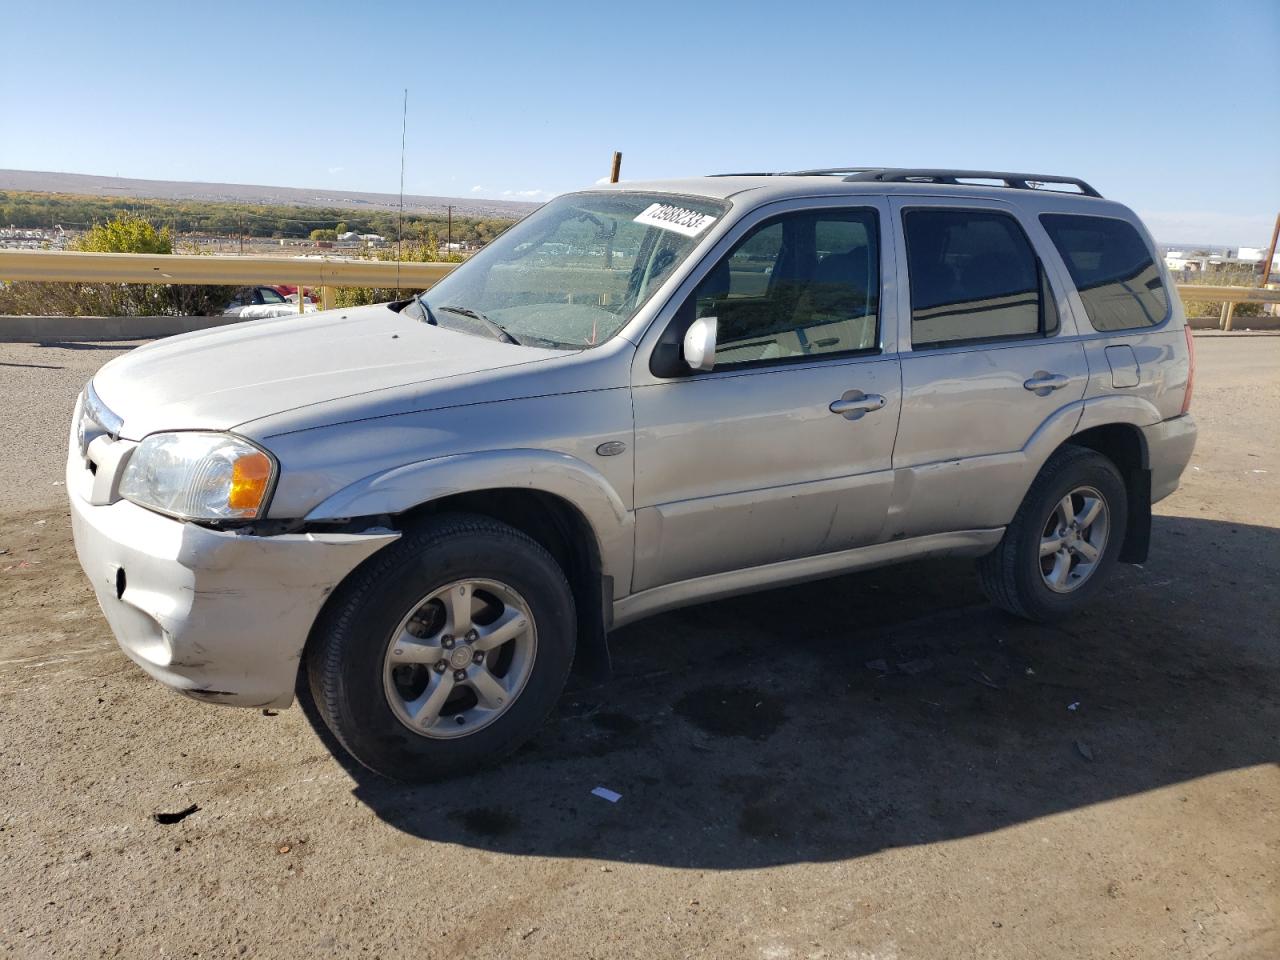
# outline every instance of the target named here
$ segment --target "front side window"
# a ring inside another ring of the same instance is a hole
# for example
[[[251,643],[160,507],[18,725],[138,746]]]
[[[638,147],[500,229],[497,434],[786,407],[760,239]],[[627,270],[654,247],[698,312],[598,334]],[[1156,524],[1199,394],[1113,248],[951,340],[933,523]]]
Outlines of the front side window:
[[[494,240],[487,247],[421,296],[430,321],[467,330],[500,329],[519,343],[578,349],[595,346],[615,336],[689,255],[729,207],[719,200],[665,194],[604,191],[569,195],[552,200]]]
[[[1040,220],[1063,259],[1081,298],[1090,323],[1097,331],[1114,331],[1143,328],[1159,324],[1168,316],[1169,302],[1159,268],[1142,238],[1131,224],[1119,219],[1068,214],[1042,214]]]
[[[1040,262],[1023,230],[1012,216],[995,211],[936,208],[906,210],[903,222],[906,241],[912,311],[912,344],[915,349],[950,345],[965,342],[1052,334],[1058,328],[1056,310]]]
[[[879,261],[878,220],[874,209],[803,211],[768,220],[754,228],[709,272],[693,293],[694,316],[717,318],[716,369],[749,363],[786,361],[872,349],[878,344]]]

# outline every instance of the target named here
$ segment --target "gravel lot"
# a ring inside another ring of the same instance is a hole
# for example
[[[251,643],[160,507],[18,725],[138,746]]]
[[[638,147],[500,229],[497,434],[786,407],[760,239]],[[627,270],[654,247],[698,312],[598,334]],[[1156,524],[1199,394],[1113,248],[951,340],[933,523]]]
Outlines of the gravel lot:
[[[1280,416],[1280,337],[1198,337],[1200,446],[1180,492],[1158,506],[1152,556],[1144,568],[1124,567],[1087,617],[1051,628],[1025,625],[985,606],[968,563],[920,563],[694,608],[629,627],[615,634],[616,679],[572,690],[532,745],[498,770],[444,785],[408,789],[379,781],[332,758],[298,709],[267,715],[199,704],[164,691],[119,654],[73,557],[60,477],[67,423],[77,389],[120,345],[0,345],[0,394],[10,435],[0,467],[0,747],[5,793],[0,825],[0,954],[18,956],[641,958],[1280,957]],[[623,794],[616,805],[589,795],[600,784]],[[171,826],[151,815],[199,807]]]

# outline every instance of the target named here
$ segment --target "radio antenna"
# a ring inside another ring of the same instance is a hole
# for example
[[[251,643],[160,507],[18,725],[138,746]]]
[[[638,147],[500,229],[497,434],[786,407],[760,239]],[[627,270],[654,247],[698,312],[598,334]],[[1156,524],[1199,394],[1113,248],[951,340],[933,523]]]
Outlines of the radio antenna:
[[[404,92],[402,114],[402,127],[399,201],[399,212],[397,230],[396,265],[396,289],[400,290],[400,265],[402,257],[401,249],[403,234],[404,200],[405,152],[405,137],[407,126],[407,105],[408,91],[405,87]]]

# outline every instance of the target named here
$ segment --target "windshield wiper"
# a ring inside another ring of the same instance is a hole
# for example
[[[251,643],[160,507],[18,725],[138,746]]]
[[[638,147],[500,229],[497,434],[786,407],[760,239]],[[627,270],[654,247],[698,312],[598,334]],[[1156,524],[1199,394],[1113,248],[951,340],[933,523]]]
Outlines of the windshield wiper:
[[[479,312],[469,308],[455,305],[438,306],[435,310],[453,313],[478,321],[488,329],[499,341],[519,345],[521,341],[499,324]]]

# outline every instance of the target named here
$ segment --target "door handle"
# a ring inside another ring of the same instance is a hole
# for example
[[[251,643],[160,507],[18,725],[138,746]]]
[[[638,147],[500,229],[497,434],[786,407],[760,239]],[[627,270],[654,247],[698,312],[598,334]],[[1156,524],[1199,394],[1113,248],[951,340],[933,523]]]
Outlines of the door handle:
[[[882,395],[874,394],[865,394],[859,390],[851,390],[844,393],[841,398],[831,403],[829,407],[831,412],[841,415],[849,420],[857,420],[866,414],[883,408],[886,404],[886,400]]]
[[[1038,396],[1047,396],[1052,392],[1068,385],[1070,378],[1061,374],[1050,373],[1046,371],[1036,371],[1031,378],[1025,381],[1023,385],[1026,390],[1034,392]]]

